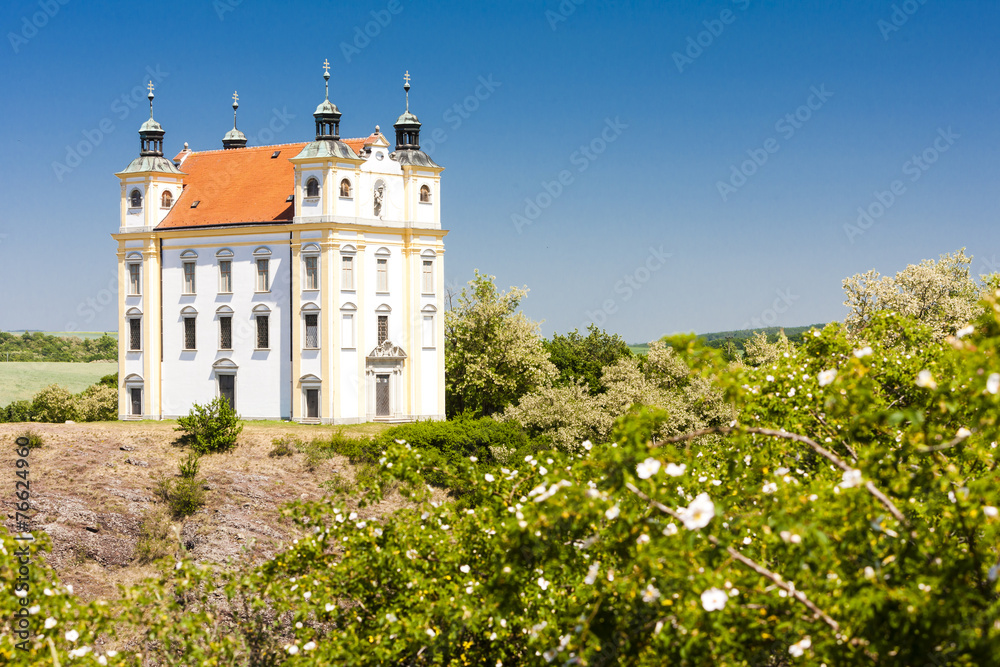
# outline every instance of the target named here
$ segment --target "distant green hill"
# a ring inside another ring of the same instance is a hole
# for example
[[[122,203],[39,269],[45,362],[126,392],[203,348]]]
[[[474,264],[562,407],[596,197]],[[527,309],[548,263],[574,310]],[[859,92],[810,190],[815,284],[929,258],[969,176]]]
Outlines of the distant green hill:
[[[738,330],[708,333],[697,335],[710,347],[720,349],[724,348],[730,341],[735,345],[736,349],[742,352],[746,341],[751,338],[759,331],[764,332],[770,342],[776,340],[779,332],[783,330],[787,338],[793,342],[799,342],[804,334],[813,328],[820,329],[826,326],[824,322],[810,325],[794,327],[771,327],[755,330]],[[646,354],[648,350],[648,344],[630,344],[629,347],[634,354]]]

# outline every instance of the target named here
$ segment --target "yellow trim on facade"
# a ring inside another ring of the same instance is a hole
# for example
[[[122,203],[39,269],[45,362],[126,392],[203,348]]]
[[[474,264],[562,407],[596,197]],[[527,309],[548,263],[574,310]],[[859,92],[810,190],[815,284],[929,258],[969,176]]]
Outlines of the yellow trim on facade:
[[[301,293],[301,239],[300,232],[293,231],[290,243],[291,247],[290,257],[291,265],[291,291],[289,303],[291,322],[291,335],[290,348],[292,352],[292,365],[291,374],[292,378],[291,417],[293,421],[302,418],[302,387],[300,382],[301,374],[301,356],[303,347],[301,337],[301,308],[302,304]]]

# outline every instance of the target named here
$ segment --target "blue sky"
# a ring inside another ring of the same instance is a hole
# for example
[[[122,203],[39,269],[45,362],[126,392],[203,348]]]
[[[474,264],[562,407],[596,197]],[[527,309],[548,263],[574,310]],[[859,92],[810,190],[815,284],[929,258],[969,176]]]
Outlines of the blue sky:
[[[0,329],[115,329],[114,279],[119,187],[115,174],[137,155],[147,101],[129,96],[155,74],[157,120],[166,128],[165,149],[172,156],[187,141],[194,150],[218,148],[231,123],[231,92],[240,91],[239,124],[255,145],[310,140],[314,132],[311,112],[321,99],[323,58],[332,63],[331,97],[343,112],[342,136],[366,136],[378,123],[385,131],[403,109],[402,73],[412,75],[411,108],[422,120],[422,144],[445,170],[442,188],[443,225],[448,228],[446,278],[459,286],[477,269],[496,276],[500,286],[526,285],[532,290],[522,306],[548,336],[595,322],[635,343],[682,330],[703,332],[770,324],[792,326],[843,318],[841,279],[869,268],[892,274],[909,263],[966,247],[978,275],[1000,260],[997,213],[1000,202],[1000,7],[994,2],[926,0],[854,2],[600,2],[593,0],[526,2],[370,2],[208,0],[147,3],[70,0],[8,0],[0,10],[2,106],[0,179],[5,197],[0,216]]]

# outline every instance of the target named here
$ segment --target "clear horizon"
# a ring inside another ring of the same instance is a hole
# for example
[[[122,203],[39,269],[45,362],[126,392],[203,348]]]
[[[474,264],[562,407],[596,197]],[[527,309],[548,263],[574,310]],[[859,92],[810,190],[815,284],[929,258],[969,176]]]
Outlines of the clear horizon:
[[[1000,6],[984,2],[878,1],[859,8],[848,3],[725,1],[694,3],[562,1],[475,4],[392,0],[335,7],[317,0],[272,6],[244,0],[189,0],[142,8],[119,1],[15,0],[0,8],[5,162],[0,168],[9,199],[0,218],[0,256],[6,280],[0,329],[117,330],[115,245],[109,234],[118,231],[118,172],[138,154],[138,128],[147,116],[146,82],[156,85],[155,118],[166,130],[165,153],[217,149],[232,124],[231,95],[240,92],[238,124],[254,145],[312,140],[312,111],[323,98],[322,61],[331,62],[331,98],[343,112],[342,135],[367,136],[378,123],[385,133],[404,108],[403,72],[411,74],[410,109],[421,119],[421,145],[441,166],[447,281],[453,289],[471,280],[474,268],[496,277],[499,288],[526,285],[532,290],[521,306],[548,337],[593,323],[634,343],[673,333],[739,330],[755,322],[789,327],[844,319],[841,279],[872,268],[890,276],[911,263],[967,248],[975,275],[997,270],[1000,256],[994,231],[998,197]]]

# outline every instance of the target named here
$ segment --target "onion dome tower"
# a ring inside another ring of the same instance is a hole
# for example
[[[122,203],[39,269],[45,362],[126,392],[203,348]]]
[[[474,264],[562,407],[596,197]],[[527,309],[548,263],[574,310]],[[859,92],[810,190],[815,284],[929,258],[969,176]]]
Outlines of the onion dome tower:
[[[318,105],[314,113],[316,128],[315,140],[303,148],[298,157],[302,158],[329,157],[359,159],[354,151],[346,144],[340,140],[339,126],[342,115],[337,106],[330,101],[329,94],[330,65],[326,59],[323,64],[326,93],[324,101]]]
[[[234,90],[233,98],[234,126],[223,138],[223,145],[225,150],[242,148],[246,147],[247,143],[246,135],[237,129],[236,114],[239,106],[238,101],[238,93]]]
[[[404,76],[404,89],[406,97],[406,111],[398,117],[394,125],[396,132],[396,147],[394,152],[390,154],[390,158],[395,160],[404,165],[414,165],[434,167],[439,166],[425,153],[420,150],[419,135],[421,124],[417,117],[409,111],[409,104],[410,76],[407,70]]]
[[[151,80],[148,85],[148,96],[150,108],[150,117],[142,125],[139,130],[140,142],[140,154],[122,173],[163,172],[173,174],[181,173],[173,163],[163,157],[163,140],[165,133],[164,129],[153,117],[154,86]]]

